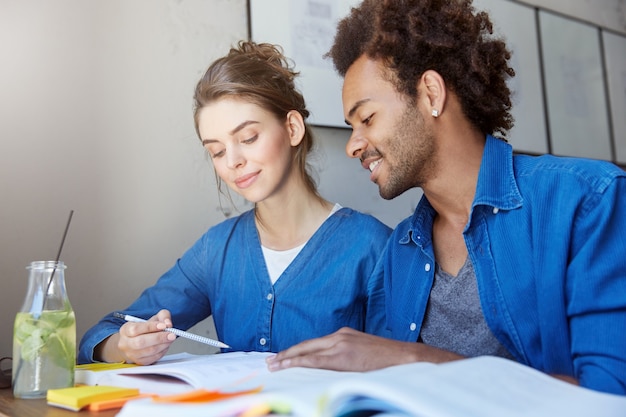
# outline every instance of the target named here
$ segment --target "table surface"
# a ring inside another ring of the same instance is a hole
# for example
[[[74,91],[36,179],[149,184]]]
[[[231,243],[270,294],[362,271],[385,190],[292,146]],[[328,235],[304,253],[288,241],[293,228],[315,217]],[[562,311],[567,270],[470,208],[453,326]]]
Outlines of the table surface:
[[[48,406],[45,399],[16,399],[13,395],[11,388],[0,389],[0,417],[68,417],[72,416],[77,417],[85,417],[89,416],[98,417],[113,417],[120,411],[118,409],[96,412],[84,411],[76,412],[52,406]]]

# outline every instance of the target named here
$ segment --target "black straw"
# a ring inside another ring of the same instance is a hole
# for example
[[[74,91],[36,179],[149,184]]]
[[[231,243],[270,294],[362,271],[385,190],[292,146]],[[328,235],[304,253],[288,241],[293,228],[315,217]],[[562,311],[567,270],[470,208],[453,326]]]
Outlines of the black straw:
[[[66,226],[58,252],[56,258],[56,262],[58,262],[60,258],[60,257],[64,244],[67,234],[71,221],[73,214],[74,210],[70,210],[70,211],[68,219]]]
[[[55,261],[55,264],[49,280],[47,286],[46,291],[44,294],[44,301],[42,307],[42,312],[45,305],[45,301],[55,273],[57,268],[57,265],[60,259],[60,257],[64,244],[74,211],[70,210],[69,216],[63,235]]]

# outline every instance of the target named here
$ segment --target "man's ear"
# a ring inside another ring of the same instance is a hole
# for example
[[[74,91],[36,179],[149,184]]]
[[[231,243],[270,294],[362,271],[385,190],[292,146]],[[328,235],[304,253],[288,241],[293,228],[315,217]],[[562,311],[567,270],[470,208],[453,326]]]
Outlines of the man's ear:
[[[422,104],[426,106],[433,117],[437,117],[443,113],[445,109],[446,97],[446,88],[444,79],[439,73],[433,70],[427,70],[422,74],[418,88],[421,87],[420,93],[423,101]]]
[[[305,125],[304,120],[300,112],[292,110],[287,113],[286,120],[286,125],[287,131],[289,135],[291,146],[297,146],[302,140],[304,136],[305,130]]]

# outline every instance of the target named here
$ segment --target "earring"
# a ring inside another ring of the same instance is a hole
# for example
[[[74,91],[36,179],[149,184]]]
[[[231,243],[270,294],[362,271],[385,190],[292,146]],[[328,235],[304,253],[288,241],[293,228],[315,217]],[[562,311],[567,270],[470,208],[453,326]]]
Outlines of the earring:
[[[437,118],[439,115],[439,111],[437,109],[433,109],[431,113],[433,117]]]

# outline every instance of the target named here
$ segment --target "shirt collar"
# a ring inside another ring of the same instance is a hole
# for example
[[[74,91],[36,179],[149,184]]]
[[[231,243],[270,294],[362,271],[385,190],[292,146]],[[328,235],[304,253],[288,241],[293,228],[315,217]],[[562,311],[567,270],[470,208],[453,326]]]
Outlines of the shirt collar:
[[[510,210],[521,207],[523,199],[519,190],[514,173],[513,164],[513,153],[511,145],[504,141],[488,135],[486,141],[478,177],[477,186],[472,209],[480,205],[485,205],[504,210]]]
[[[513,153],[511,145],[503,140],[487,135],[486,141],[478,177],[477,187],[472,207],[472,213],[477,206],[485,205],[500,210],[510,210],[521,207],[523,200],[514,175],[513,162]],[[402,223],[408,226],[406,232],[400,234],[400,243],[408,243],[411,239],[418,245],[423,247],[429,243],[431,238],[433,220],[436,213],[424,195],[420,201],[413,215],[406,221]]]

